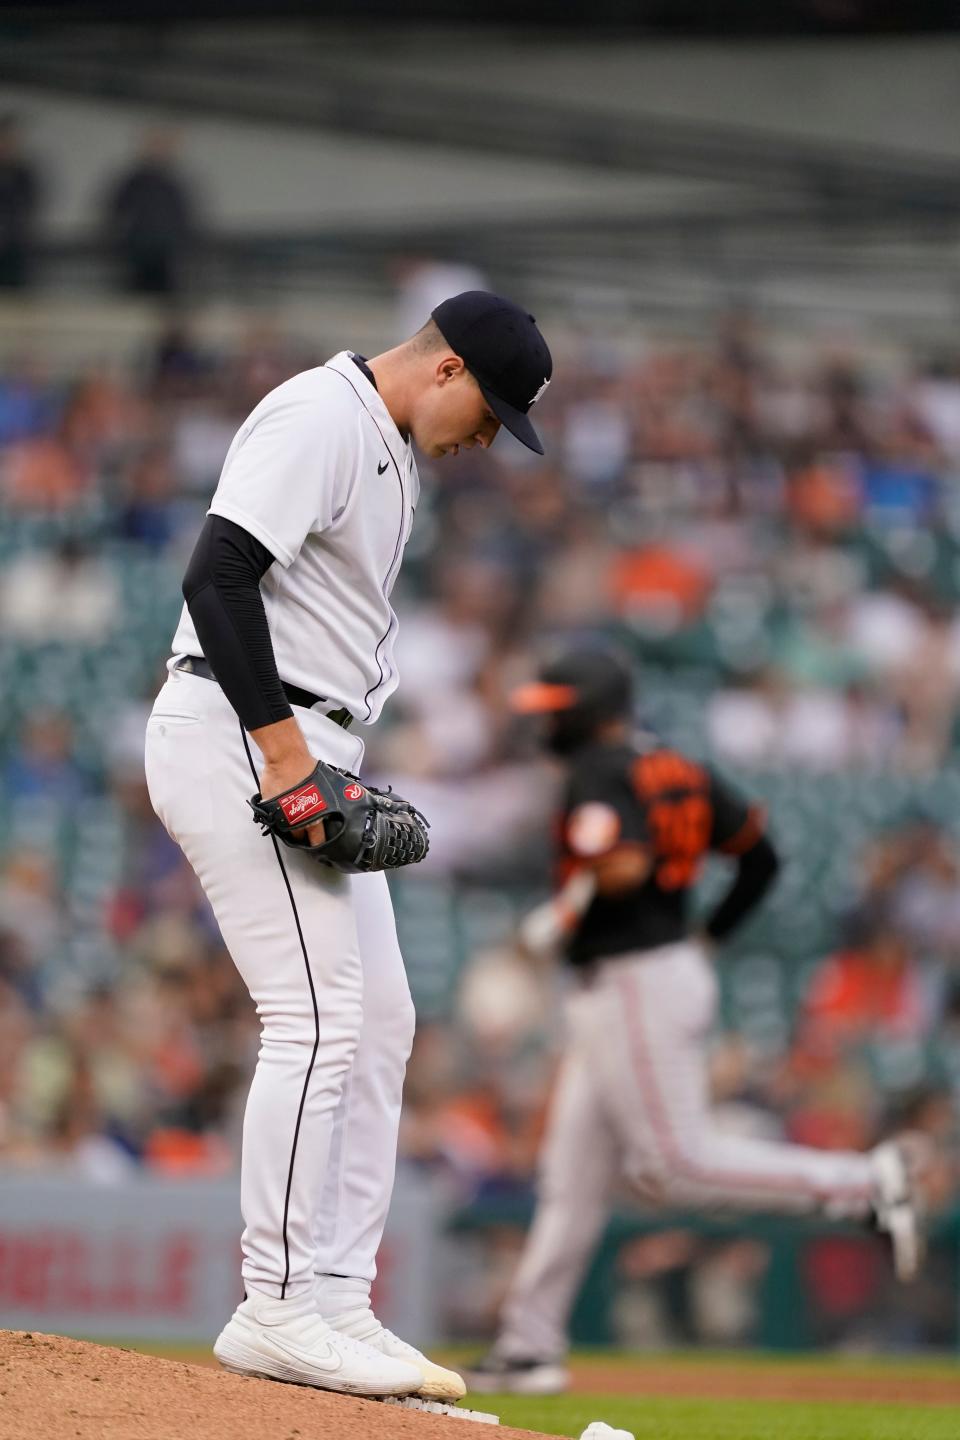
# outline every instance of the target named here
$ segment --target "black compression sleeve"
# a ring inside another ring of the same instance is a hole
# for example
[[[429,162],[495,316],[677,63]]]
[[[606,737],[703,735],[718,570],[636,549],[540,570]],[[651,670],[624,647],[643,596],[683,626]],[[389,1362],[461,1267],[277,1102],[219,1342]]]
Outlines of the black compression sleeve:
[[[707,920],[704,929],[713,940],[723,940],[760,901],[769,889],[779,868],[779,863],[775,850],[766,836],[761,836],[751,848],[739,857],[737,874],[725,897],[720,901]]]
[[[240,526],[220,516],[207,516],[184,576],[182,589],[203,654],[246,730],[253,730],[293,715],[279,678],[260,587],[260,580],[275,558],[267,548]]]

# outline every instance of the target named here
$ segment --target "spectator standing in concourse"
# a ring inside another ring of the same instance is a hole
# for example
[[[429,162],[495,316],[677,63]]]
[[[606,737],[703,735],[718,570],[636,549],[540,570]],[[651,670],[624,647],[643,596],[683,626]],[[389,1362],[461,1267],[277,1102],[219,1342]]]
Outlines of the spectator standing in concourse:
[[[22,149],[19,123],[13,114],[0,115],[0,289],[23,289],[31,284],[36,241],[36,222],[41,194],[41,182],[38,170]]]
[[[131,166],[117,177],[108,199],[106,220],[109,238],[119,266],[121,287],[132,294],[172,296],[182,293],[197,234],[197,218],[190,187],[177,165],[178,137],[173,130],[159,129],[147,133],[140,153]]]

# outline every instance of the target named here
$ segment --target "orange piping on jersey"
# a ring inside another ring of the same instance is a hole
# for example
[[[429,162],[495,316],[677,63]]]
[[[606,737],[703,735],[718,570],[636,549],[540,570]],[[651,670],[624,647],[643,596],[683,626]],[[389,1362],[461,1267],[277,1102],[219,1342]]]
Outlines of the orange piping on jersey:
[[[694,762],[675,752],[665,750],[638,757],[631,766],[631,775],[634,787],[641,799],[648,799],[666,790],[686,787],[696,791],[708,789],[708,777],[706,771]]]
[[[666,891],[688,888],[697,878],[704,857],[708,851],[713,822],[713,810],[705,795],[694,793],[671,799],[658,800],[647,807],[647,819],[654,842],[657,859],[656,873],[659,886]]]
[[[709,775],[701,766],[674,751],[662,750],[638,757],[631,766],[631,780],[638,798],[644,807],[654,847],[656,881],[661,890],[670,891],[689,888],[696,881],[704,857],[709,849],[713,823],[713,809],[709,799]]]
[[[744,854],[754,846],[764,834],[766,814],[761,807],[751,807],[743,825],[731,838],[718,847],[718,851],[727,855],[738,856]]]

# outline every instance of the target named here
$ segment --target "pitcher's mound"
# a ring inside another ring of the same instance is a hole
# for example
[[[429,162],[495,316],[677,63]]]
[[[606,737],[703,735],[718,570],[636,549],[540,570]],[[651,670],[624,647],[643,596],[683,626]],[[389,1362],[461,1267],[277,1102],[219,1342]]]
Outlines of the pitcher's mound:
[[[516,1440],[531,1440],[531,1432],[477,1425],[465,1419],[441,1417],[306,1388],[235,1376],[226,1372],[35,1332],[0,1331],[0,1440],[168,1440],[362,1440]]]

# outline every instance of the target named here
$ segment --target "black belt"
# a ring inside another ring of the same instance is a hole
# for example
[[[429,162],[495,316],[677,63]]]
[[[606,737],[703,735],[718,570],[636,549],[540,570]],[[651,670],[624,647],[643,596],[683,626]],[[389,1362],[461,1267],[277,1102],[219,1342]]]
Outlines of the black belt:
[[[312,693],[300,687],[281,681],[281,686],[288,701],[292,705],[312,709],[315,705],[325,703],[326,698]],[[204,657],[188,656],[178,662],[176,668],[193,675],[215,682],[216,678]],[[351,712],[344,707],[326,713],[326,717],[342,728],[349,729],[354,718]]]

